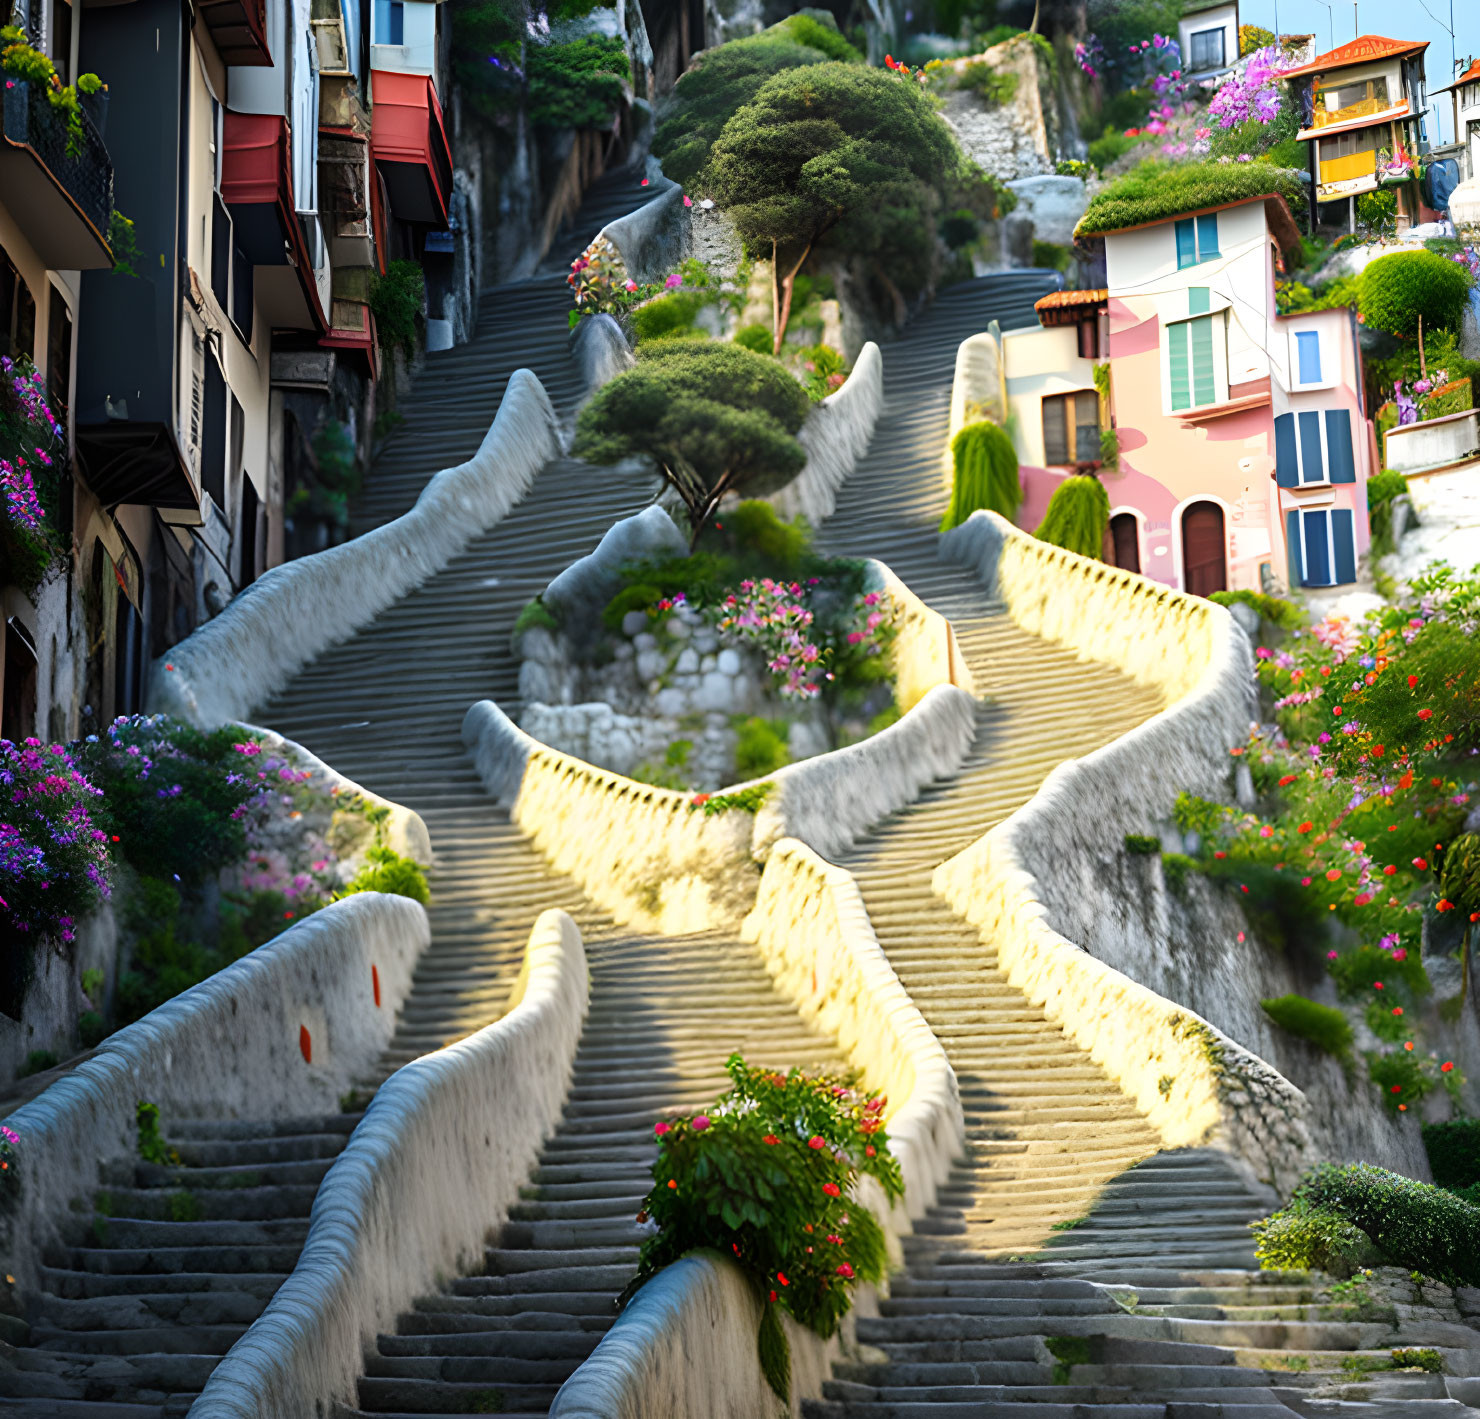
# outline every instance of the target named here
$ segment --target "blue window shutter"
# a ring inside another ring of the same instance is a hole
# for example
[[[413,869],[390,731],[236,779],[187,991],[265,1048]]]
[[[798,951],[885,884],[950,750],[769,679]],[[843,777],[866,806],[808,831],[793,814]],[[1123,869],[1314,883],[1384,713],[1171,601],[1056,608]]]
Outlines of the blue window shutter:
[[[1211,316],[1204,316],[1189,322],[1191,337],[1194,402],[1198,407],[1215,403],[1216,391],[1214,373],[1213,338],[1213,321]]]
[[[1276,479],[1280,487],[1293,488],[1299,485],[1299,476],[1295,419],[1293,414],[1288,413],[1275,417]]]
[[[1298,379],[1301,384],[1316,384],[1321,382],[1320,338],[1317,331],[1303,331],[1296,334],[1298,358]]]
[[[1356,479],[1352,439],[1350,414],[1347,409],[1325,411],[1326,443],[1329,459],[1331,483],[1354,483]]]
[[[1304,583],[1304,575],[1301,554],[1300,527],[1300,513],[1296,510],[1290,510],[1286,515],[1287,564],[1289,585],[1292,589]]]
[[[1195,225],[1193,219],[1183,219],[1175,223],[1178,270],[1197,264],[1197,247]]]
[[[1184,322],[1168,327],[1170,366],[1170,397],[1172,410],[1188,409],[1192,404],[1188,355],[1188,326]]]
[[[1220,257],[1218,234],[1218,218],[1216,212],[1196,217],[1196,231],[1199,262],[1214,259]]]
[[[1303,514],[1303,523],[1305,542],[1305,573],[1304,584],[1316,586],[1331,585],[1328,539],[1328,522],[1326,511],[1308,511]]]
[[[1339,585],[1353,583],[1356,579],[1356,557],[1353,513],[1346,509],[1332,509],[1331,514],[1331,527],[1332,555],[1334,571],[1333,583]]]
[[[1207,313],[1210,309],[1210,288],[1204,287],[1188,287],[1189,315],[1195,315]]]
[[[1303,466],[1303,484],[1325,482],[1325,474],[1322,444],[1321,416],[1320,411],[1305,411],[1298,415],[1300,442]]]

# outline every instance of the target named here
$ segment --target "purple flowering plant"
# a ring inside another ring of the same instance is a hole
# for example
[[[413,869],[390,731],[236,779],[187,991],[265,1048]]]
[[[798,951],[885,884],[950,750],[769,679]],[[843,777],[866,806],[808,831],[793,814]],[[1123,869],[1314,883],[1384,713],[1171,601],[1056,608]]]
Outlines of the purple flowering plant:
[[[47,506],[55,507],[59,491],[58,466],[64,459],[65,433],[46,401],[44,381],[28,362],[0,357],[0,585],[14,584],[32,596],[60,555],[62,548]]]

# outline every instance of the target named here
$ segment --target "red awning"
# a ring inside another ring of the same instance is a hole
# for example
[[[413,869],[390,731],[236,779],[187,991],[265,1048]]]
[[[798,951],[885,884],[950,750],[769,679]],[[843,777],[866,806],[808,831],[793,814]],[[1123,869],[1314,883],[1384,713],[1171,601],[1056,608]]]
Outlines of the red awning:
[[[452,161],[441,108],[431,77],[377,70],[372,71],[372,154],[385,177],[393,214],[404,220],[446,227],[452,180]]]
[[[285,117],[227,111],[224,118],[221,196],[232,215],[236,245],[255,266],[296,266],[311,323],[321,333],[328,329],[328,320],[321,304],[310,254],[296,211],[292,182],[290,131]]]

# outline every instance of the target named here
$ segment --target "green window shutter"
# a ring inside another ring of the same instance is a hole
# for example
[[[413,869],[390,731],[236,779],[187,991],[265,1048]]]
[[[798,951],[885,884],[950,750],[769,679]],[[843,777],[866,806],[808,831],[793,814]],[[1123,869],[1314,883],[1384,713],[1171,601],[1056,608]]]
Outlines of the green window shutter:
[[[1170,364],[1170,393],[1172,410],[1190,409],[1192,403],[1188,348],[1188,323],[1172,324],[1168,329]]]
[[[1204,314],[1210,312],[1210,288],[1204,287],[1188,287],[1189,315]]]
[[[1193,403],[1198,406],[1212,404],[1215,400],[1215,387],[1213,353],[1213,321],[1211,316],[1204,316],[1190,322],[1191,358],[1193,377]]]

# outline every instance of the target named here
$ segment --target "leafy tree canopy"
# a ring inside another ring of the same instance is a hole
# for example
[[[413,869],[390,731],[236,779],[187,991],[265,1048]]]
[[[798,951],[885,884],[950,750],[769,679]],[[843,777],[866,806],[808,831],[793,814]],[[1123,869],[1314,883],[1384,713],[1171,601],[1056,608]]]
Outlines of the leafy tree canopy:
[[[935,258],[935,217],[947,179],[958,174],[963,163],[951,133],[919,86],[885,72],[832,62],[779,73],[734,114],[713,146],[701,182],[732,219],[750,251],[776,260],[775,347],[783,340],[793,281],[803,262],[824,243],[851,256],[871,259],[882,281],[897,292],[915,293],[929,283]],[[790,275],[780,275],[782,264],[791,265]]]
[[[1426,250],[1396,253],[1376,259],[1365,268],[1360,279],[1360,308],[1366,324],[1402,338],[1415,335],[1421,318],[1429,329],[1437,327],[1457,328],[1467,302],[1471,283],[1467,267],[1436,252]]]
[[[654,137],[653,152],[663,163],[665,175],[686,186],[698,176],[709,156],[710,148],[734,113],[751,99],[767,80],[781,72],[830,60],[861,64],[863,58],[837,31],[834,19],[825,11],[801,11],[754,36],[733,40],[700,55],[693,68],[680,77]]]
[[[601,35],[592,35],[570,42],[528,46],[526,62],[529,88],[529,116],[535,124],[552,129],[609,128],[615,111],[623,101],[631,77],[630,64],[622,40]]]
[[[602,386],[579,416],[574,453],[592,463],[610,463],[632,456],[649,458],[686,503],[694,543],[726,493],[744,491],[753,497],[777,489],[801,471],[807,455],[795,437],[811,405],[803,388],[774,360],[725,342],[664,341],[641,351],[637,367]]]

